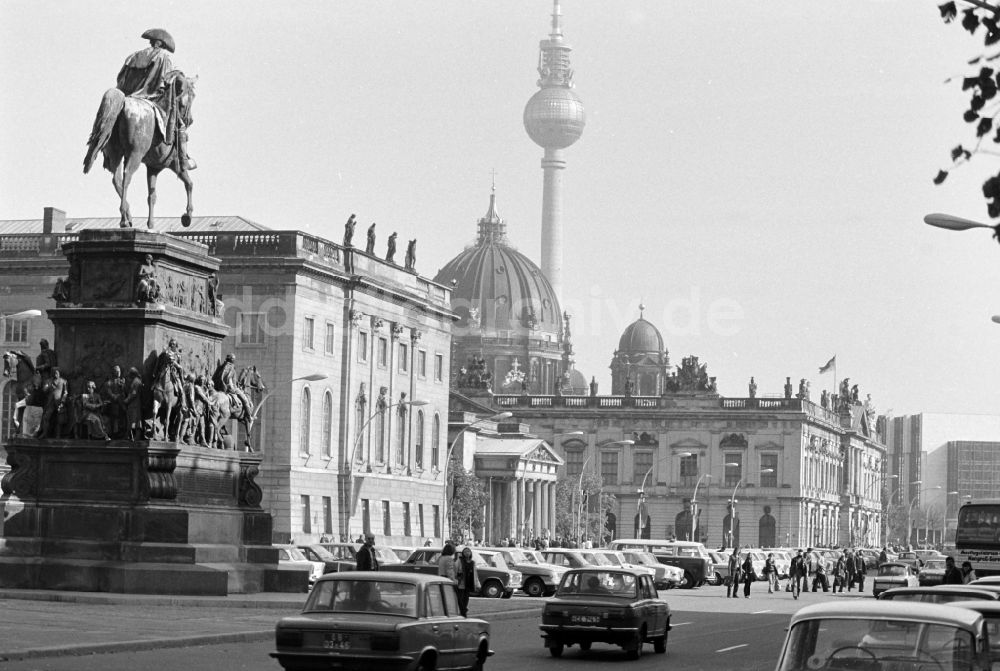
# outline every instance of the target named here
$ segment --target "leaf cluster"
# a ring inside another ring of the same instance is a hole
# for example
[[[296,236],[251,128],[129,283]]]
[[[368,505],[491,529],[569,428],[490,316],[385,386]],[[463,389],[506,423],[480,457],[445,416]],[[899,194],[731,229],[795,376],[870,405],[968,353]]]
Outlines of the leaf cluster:
[[[961,13],[960,25],[970,34],[983,40],[984,52],[968,61],[969,73],[961,78],[961,87],[969,96],[969,103],[963,114],[963,120],[974,127],[974,140],[970,148],[960,144],[951,149],[951,166],[949,170],[941,169],[932,181],[939,185],[945,181],[950,171],[967,162],[976,154],[988,153],[998,155],[989,149],[991,145],[1000,145],[1000,125],[997,121],[997,115],[1000,111],[1000,72],[990,64],[1000,58],[1000,51],[996,47],[1000,41],[1000,6],[986,0],[964,0],[969,5],[960,12],[954,0],[939,5],[941,16],[946,23],[954,23]],[[990,218],[1000,218],[1000,172],[985,180],[982,187],[983,195],[987,202],[987,210]],[[949,78],[946,82],[950,82],[957,78]]]

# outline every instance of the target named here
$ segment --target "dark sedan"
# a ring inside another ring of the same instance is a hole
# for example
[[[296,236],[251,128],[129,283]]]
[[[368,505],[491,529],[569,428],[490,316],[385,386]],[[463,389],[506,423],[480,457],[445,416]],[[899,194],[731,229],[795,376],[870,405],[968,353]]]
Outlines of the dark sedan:
[[[446,578],[403,573],[340,572],[323,575],[315,584],[301,614],[282,618],[276,626],[276,651],[270,654],[287,670],[336,669],[343,671],[415,671],[419,669],[466,669],[480,671],[491,652],[489,645],[490,624],[482,619],[461,617],[454,583]]]
[[[544,606],[541,628],[545,644],[553,657],[560,657],[566,646],[579,645],[582,651],[589,650],[594,642],[608,643],[622,647],[630,660],[641,657],[643,645],[648,642],[653,644],[656,653],[665,653],[671,614],[667,602],[659,598],[651,577],[647,574],[625,569],[609,569],[602,567],[572,569],[565,574],[555,595]]]

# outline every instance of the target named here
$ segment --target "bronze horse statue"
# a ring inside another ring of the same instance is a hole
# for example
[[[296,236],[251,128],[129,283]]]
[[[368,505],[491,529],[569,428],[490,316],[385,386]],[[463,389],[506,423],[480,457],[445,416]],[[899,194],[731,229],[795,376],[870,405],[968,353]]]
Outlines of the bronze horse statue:
[[[221,449],[225,448],[224,438],[228,433],[225,426],[230,420],[237,420],[243,426],[245,436],[244,447],[247,452],[254,452],[251,443],[251,434],[256,417],[254,412],[245,408],[237,395],[222,391],[214,391],[211,395],[208,409],[206,438],[208,446]]]
[[[20,426],[26,405],[32,401],[32,397],[40,387],[41,380],[30,357],[23,352],[10,350],[3,353],[3,377],[11,378],[17,400],[15,404],[15,413],[13,418],[15,427]]]
[[[190,226],[193,210],[192,197],[193,183],[180,151],[181,140],[180,135],[192,122],[191,109],[195,95],[194,88],[195,79],[188,78],[178,70],[167,74],[164,98],[163,122],[159,120],[155,104],[147,100],[128,96],[118,88],[108,89],[104,94],[88,142],[88,149],[84,162],[84,173],[88,173],[100,151],[104,154],[104,168],[113,173],[113,185],[120,198],[121,228],[131,228],[132,224],[127,195],[132,178],[141,163],[146,164],[149,211],[147,225],[150,230],[154,227],[154,211],[157,175],[166,168],[172,170],[184,184],[187,197],[186,211],[181,220],[183,226]]]

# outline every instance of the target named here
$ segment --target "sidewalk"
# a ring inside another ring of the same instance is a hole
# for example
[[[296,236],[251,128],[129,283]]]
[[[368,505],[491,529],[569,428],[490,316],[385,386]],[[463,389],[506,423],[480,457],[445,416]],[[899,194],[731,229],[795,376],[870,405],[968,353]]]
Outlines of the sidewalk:
[[[239,641],[265,641],[273,638],[275,625],[282,616],[299,613],[307,595],[268,593],[214,597],[165,596],[31,590],[0,590],[0,661],[131,650],[142,650]],[[544,600],[523,597],[508,599],[471,599],[471,614],[493,620],[539,613]]]

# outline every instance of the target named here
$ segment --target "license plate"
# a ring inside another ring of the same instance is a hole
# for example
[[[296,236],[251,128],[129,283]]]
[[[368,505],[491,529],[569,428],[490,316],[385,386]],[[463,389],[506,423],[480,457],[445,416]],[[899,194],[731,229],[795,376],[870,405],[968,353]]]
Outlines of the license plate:
[[[328,649],[339,650],[351,649],[351,635],[344,633],[327,633],[324,642],[324,647]]]
[[[575,623],[586,624],[595,624],[600,621],[600,617],[596,615],[571,615],[571,622]]]

